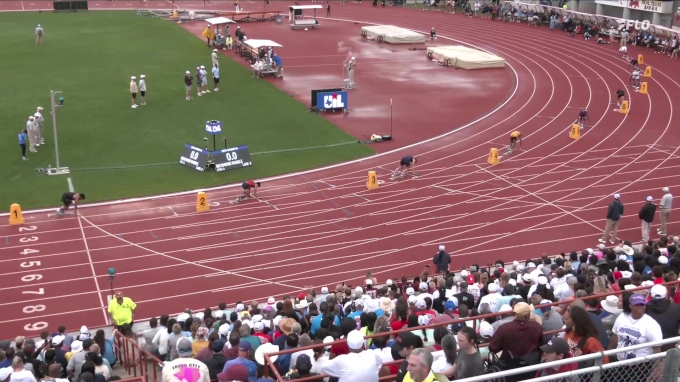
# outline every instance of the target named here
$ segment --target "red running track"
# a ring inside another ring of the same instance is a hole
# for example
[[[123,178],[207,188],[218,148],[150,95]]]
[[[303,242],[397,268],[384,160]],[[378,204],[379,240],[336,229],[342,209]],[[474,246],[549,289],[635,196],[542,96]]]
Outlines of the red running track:
[[[519,24],[492,23],[500,41],[488,38],[490,20],[397,8],[374,9],[367,3],[333,8],[336,18],[390,24],[425,31],[434,25],[440,37],[460,38],[504,56],[520,78],[518,91],[501,110],[465,129],[400,152],[386,154],[340,166],[265,182],[261,199],[234,206],[228,203],[238,191],[234,188],[210,191],[211,212],[195,213],[195,194],[85,208],[81,218],[47,219],[45,213],[29,214],[26,226],[0,227],[0,310],[0,339],[22,334],[37,336],[41,328],[63,324],[105,326],[104,304],[109,293],[107,268],[116,267],[115,289],[123,291],[138,303],[137,319],[215,305],[220,302],[252,301],[345,281],[359,283],[368,269],[382,279],[419,272],[430,260],[439,244],[446,244],[456,269],[473,263],[484,264],[500,259],[513,260],[595,246],[602,231],[606,207],[613,193],[620,193],[627,208],[619,233],[621,239],[639,240],[637,211],[647,194],[659,198],[661,186],[680,187],[674,176],[680,164],[678,124],[673,125],[673,99],[680,99],[679,74],[665,57],[646,53],[645,60],[655,68],[649,95],[631,94],[629,115],[613,112],[612,97],[617,88],[626,88],[629,78],[628,63],[619,59],[613,46],[600,46],[544,29],[536,29]],[[485,163],[490,147],[501,147],[515,128],[524,132],[524,150],[501,159],[501,164],[491,167]],[[420,178],[388,181],[388,173],[406,153],[421,157]],[[585,106],[591,111],[592,124],[576,142],[566,136],[578,109]],[[367,170],[376,170],[384,182],[378,190],[367,191],[364,185]],[[679,226],[671,222],[672,233]]]

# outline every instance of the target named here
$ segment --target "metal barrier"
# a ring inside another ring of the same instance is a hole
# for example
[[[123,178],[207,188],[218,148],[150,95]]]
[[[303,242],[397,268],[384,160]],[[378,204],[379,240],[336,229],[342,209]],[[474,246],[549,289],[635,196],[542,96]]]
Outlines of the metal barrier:
[[[452,320],[443,324],[433,324],[421,326],[365,336],[366,339],[377,337],[389,336],[393,336],[403,332],[409,332],[424,329],[433,329],[442,326],[472,321],[472,326],[476,331],[477,321],[482,319],[507,315],[507,311],[503,313],[493,313],[460,319]],[[277,381],[283,381],[282,377],[271,360],[271,356],[294,353],[300,351],[335,345],[344,344],[347,340],[341,339],[331,343],[319,344],[280,351],[275,353],[264,354],[265,365],[264,366],[264,373],[265,377],[273,377]],[[639,292],[651,289],[651,287],[640,287],[624,291],[619,291],[587,296],[578,300],[602,299],[609,295],[620,295],[625,292]],[[544,307],[563,305],[568,305],[571,301],[562,301],[548,304],[534,306],[536,309]],[[328,375],[317,376],[295,379],[300,382],[312,381],[321,377],[328,377]],[[680,280],[661,284],[667,287],[680,285]],[[390,381],[395,379],[396,375],[390,375],[379,378],[382,381]],[[562,332],[562,329],[544,332],[544,335],[556,334]],[[680,342],[680,338],[668,340],[664,343]],[[402,360],[382,364],[388,366],[402,362]],[[484,378],[478,380],[480,381],[492,378],[488,373]],[[631,349],[646,347],[639,345],[636,347],[631,347]],[[588,359],[595,358],[591,355],[587,355]],[[488,346],[486,343],[479,346],[482,347]],[[536,366],[536,370],[545,368]],[[667,298],[673,297],[669,292]],[[613,353],[622,352],[619,350]]]
[[[582,368],[573,371],[525,380],[523,382],[564,381],[590,381],[595,382],[602,381],[625,382],[669,381],[677,382],[680,368],[680,351],[674,348],[667,351],[658,353],[643,357],[619,360],[615,356],[620,353],[651,347],[680,343],[680,336],[669,339],[621,348],[550,362],[495,373],[474,377],[457,380],[467,382],[480,382],[487,381],[491,378],[499,379],[531,372],[537,372],[544,369],[586,361],[594,361],[594,366]],[[610,357],[610,363],[602,364],[603,357]]]
[[[164,366],[162,361],[144,349],[136,342],[126,337],[116,330],[114,330],[114,350],[117,358],[128,374],[132,374],[135,377],[144,377],[146,381],[155,381],[159,380],[158,371]]]

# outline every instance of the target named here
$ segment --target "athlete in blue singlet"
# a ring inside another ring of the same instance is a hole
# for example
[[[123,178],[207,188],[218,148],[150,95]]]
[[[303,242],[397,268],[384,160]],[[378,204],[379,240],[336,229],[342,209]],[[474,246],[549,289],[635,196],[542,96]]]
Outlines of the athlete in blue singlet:
[[[393,178],[396,178],[398,176],[402,177],[406,175],[406,172],[410,171],[413,176],[414,172],[415,165],[417,161],[415,157],[411,156],[405,156],[400,160],[400,165],[393,173]],[[397,173],[401,172],[401,174]]]

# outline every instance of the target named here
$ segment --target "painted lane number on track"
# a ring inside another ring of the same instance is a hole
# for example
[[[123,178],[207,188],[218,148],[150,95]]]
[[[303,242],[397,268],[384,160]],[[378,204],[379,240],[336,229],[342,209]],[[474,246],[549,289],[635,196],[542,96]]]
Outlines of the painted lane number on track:
[[[46,305],[39,304],[37,305],[30,305],[22,307],[22,312],[25,314],[31,314],[43,312],[47,309]],[[24,326],[24,331],[41,331],[47,328],[49,324],[43,321],[38,321],[40,322],[29,323]],[[21,281],[27,283],[41,280],[44,276],[40,274],[28,274],[21,277]],[[43,262],[33,260],[35,261],[23,261],[19,264],[21,268],[29,268],[34,269],[41,266]],[[45,288],[37,288],[37,290],[26,290],[22,291],[23,295],[45,295]],[[27,236],[19,239],[19,242],[24,243],[34,243],[38,242],[39,238],[38,236]],[[30,232],[35,231],[39,228],[36,226],[25,226],[19,227],[19,232]],[[22,255],[30,255],[40,253],[40,251],[34,249],[26,248],[19,253]]]

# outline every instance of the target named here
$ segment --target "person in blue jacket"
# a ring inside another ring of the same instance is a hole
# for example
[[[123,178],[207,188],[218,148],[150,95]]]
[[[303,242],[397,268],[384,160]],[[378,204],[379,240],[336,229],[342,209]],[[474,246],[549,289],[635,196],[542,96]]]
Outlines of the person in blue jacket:
[[[24,161],[27,160],[26,155],[26,149],[27,131],[28,130],[24,129],[19,133],[18,138],[19,145],[21,148],[22,158]]]

